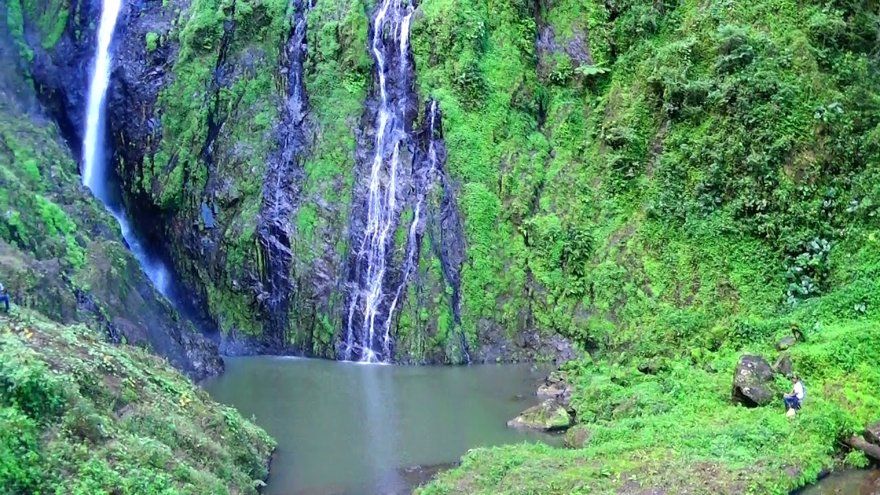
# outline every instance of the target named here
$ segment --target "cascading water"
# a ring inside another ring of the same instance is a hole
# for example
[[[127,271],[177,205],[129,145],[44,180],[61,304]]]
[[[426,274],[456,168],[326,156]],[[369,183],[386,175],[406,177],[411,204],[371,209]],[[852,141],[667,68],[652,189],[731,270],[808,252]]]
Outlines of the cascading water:
[[[407,100],[413,85],[409,51],[409,30],[413,7],[411,0],[382,0],[376,11],[373,21],[370,45],[375,62],[378,79],[378,104],[373,152],[366,201],[367,218],[360,239],[359,247],[355,254],[352,290],[350,295],[344,346],[340,356],[346,360],[356,359],[365,362],[385,362],[391,358],[391,344],[385,329],[392,316],[384,286],[389,274],[389,257],[393,243],[392,237],[399,217],[398,185],[401,163],[401,152],[405,152],[412,140],[408,128],[411,123]],[[392,72],[396,65],[398,72]]]
[[[423,221],[423,214],[426,201],[438,167],[438,154],[437,145],[441,135],[439,124],[439,111],[437,101],[432,99],[427,108],[428,121],[427,134],[428,146],[425,158],[426,165],[418,170],[413,179],[416,193],[415,205],[413,209],[413,218],[408,230],[407,249],[402,270],[403,274],[389,306],[388,315],[384,323],[382,340],[383,350],[386,356],[390,356],[392,343],[391,330],[392,318],[411,275],[418,263],[418,252],[424,228]]]
[[[86,128],[83,144],[83,183],[100,200],[119,223],[123,237],[145,273],[159,292],[167,296],[170,284],[169,271],[162,262],[151,257],[137,237],[125,215],[121,205],[115,203],[114,197],[109,186],[108,167],[105,151],[106,124],[104,114],[106,95],[109,85],[112,62],[110,49],[116,24],[121,8],[122,0],[103,0],[102,13],[98,31],[96,53],[88,96]]]

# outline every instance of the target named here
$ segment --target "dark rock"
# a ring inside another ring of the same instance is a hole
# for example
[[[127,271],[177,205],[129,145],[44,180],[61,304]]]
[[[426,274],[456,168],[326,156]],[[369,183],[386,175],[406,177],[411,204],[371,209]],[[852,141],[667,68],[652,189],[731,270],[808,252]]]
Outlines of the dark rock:
[[[771,389],[774,373],[768,362],[762,356],[748,355],[742,355],[735,371],[732,398],[734,402],[749,407],[756,407],[768,405],[773,399],[774,394]]]
[[[793,376],[793,364],[790,355],[781,355],[778,359],[774,365],[773,369],[776,373],[784,376],[790,378]]]
[[[507,426],[513,428],[531,429],[543,431],[556,431],[568,429],[571,424],[571,418],[566,408],[561,405],[552,399],[548,399],[543,402],[524,411],[517,417],[507,422]]]
[[[867,426],[865,430],[864,436],[867,441],[873,444],[880,446],[880,421],[879,421]]]
[[[583,425],[576,425],[567,431],[564,438],[564,443],[566,447],[578,449],[586,446],[592,435],[591,431]]]
[[[427,483],[439,473],[456,467],[460,464],[455,462],[453,463],[446,463],[427,465],[419,465],[411,466],[399,469],[397,473],[405,483],[407,490],[400,492],[408,494],[411,493],[413,489]]]
[[[782,351],[789,349],[797,344],[797,339],[793,336],[787,336],[777,342],[776,347],[777,350]]]
[[[558,372],[553,372],[548,377],[543,384],[540,385],[537,391],[538,398],[542,400],[552,399],[564,407],[569,408],[572,391],[572,387],[566,380],[566,374]]]

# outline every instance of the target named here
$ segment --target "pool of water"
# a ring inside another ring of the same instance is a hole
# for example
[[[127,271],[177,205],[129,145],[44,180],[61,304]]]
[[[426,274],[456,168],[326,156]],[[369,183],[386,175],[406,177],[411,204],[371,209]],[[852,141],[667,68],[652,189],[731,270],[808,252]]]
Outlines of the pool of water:
[[[834,473],[824,478],[814,485],[806,488],[798,492],[798,495],[880,495],[880,470],[850,470]]]
[[[528,441],[559,443],[559,437],[515,431],[506,427],[505,422],[522,410],[536,403],[535,390],[549,370],[526,365],[486,365],[462,367],[416,367],[367,365],[295,358],[251,357],[226,359],[227,371],[202,385],[216,400],[235,406],[247,417],[253,416],[278,442],[265,495],[357,495],[409,493],[415,484],[456,460],[470,448]]]

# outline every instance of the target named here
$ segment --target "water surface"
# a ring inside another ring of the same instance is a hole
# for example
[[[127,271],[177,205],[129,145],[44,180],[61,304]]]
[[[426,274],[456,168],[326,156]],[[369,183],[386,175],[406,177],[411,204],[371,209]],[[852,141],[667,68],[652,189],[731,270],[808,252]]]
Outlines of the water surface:
[[[815,485],[806,488],[798,492],[799,495],[880,495],[880,470],[875,469],[873,470],[849,470],[833,473],[820,481]]]
[[[247,418],[251,416],[279,442],[265,495],[357,495],[409,493],[412,483],[435,466],[455,461],[470,448],[538,440],[554,442],[557,438],[507,429],[505,422],[525,408],[536,403],[535,390],[548,371],[525,365],[450,367],[409,367],[370,365],[292,358],[251,357],[226,359],[227,370],[224,375],[207,382],[203,385],[216,400],[236,406]],[[418,464],[426,469],[411,469]]]

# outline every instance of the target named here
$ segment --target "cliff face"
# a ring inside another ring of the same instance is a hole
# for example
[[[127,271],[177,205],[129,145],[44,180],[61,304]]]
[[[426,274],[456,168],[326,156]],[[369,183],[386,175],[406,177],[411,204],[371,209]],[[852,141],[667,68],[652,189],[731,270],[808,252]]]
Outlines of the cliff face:
[[[212,375],[223,369],[217,346],[204,338],[157,293],[125,246],[116,222],[81,184],[76,161],[76,134],[68,134],[80,128],[82,95],[66,87],[76,87],[70,80],[53,89],[48,83],[35,85],[42,95],[36,96],[32,83],[38,80],[40,70],[56,67],[49,72],[60,78],[61,72],[44,51],[34,50],[29,66],[19,50],[26,52],[21,40],[37,36],[37,32],[3,23],[0,36],[4,40],[0,58],[4,66],[18,70],[4,70],[0,84],[0,209],[3,213],[0,222],[0,279],[9,291],[15,304],[31,307],[62,323],[85,322],[112,341],[147,347],[168,358],[172,364],[196,378]],[[76,53],[76,43],[62,34],[57,46],[59,53]],[[62,107],[71,109],[58,114],[66,116],[54,122],[52,117]],[[63,59],[69,68],[78,66],[73,59]],[[49,18],[58,14],[48,6],[45,15]],[[69,69],[74,81],[80,69]],[[14,10],[10,3],[0,6],[10,12]],[[15,16],[6,16],[10,23]],[[50,115],[46,108],[55,109]]]
[[[388,314],[396,361],[451,362],[568,355],[571,340],[590,350],[610,345],[628,346],[636,333],[664,332],[671,325],[693,335],[746,317],[783,311],[832,288],[833,261],[854,241],[854,225],[872,226],[876,115],[870,90],[876,82],[869,56],[877,42],[863,8],[847,4],[788,9],[768,26],[761,11],[718,5],[704,11],[670,2],[479,1],[425,0],[412,5],[405,69],[388,86],[406,94],[403,129],[412,136],[400,149],[401,181],[389,234],[380,315]],[[116,37],[109,123],[126,204],[154,246],[172,260],[185,288],[181,293],[221,327],[226,352],[297,352],[335,358],[346,338],[347,318],[361,269],[356,261],[368,216],[369,167],[377,130],[379,70],[370,46],[379,1],[317,0],[292,3],[274,0],[167,0],[127,3]],[[65,3],[66,27],[54,45],[40,16],[23,5],[26,43],[34,53],[34,83],[65,134],[76,131],[79,84],[58,84],[82,76],[93,5]],[[427,153],[431,100],[442,112],[443,171],[424,192],[419,156]],[[412,222],[423,191],[427,213],[422,221]],[[402,280],[400,306],[388,311]]]

